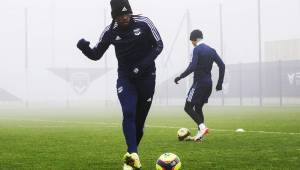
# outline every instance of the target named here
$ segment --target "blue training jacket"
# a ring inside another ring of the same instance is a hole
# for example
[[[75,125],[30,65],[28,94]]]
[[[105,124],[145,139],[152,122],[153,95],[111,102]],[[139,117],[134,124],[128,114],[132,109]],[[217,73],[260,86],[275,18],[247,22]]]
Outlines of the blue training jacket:
[[[192,56],[192,60],[189,65],[187,69],[179,76],[183,78],[187,76],[191,73],[194,72],[194,82],[198,82],[204,85],[212,85],[211,74],[212,67],[214,62],[218,65],[219,69],[219,75],[218,84],[222,85],[224,77],[225,71],[225,65],[222,60],[214,49],[203,43],[201,43],[194,48]]]
[[[130,76],[136,66],[143,73],[155,72],[155,65],[154,61],[161,52],[163,48],[163,43],[159,33],[153,24],[151,20],[146,17],[138,15],[133,15],[129,25],[129,29],[123,30],[118,26],[117,22],[113,22],[105,28],[100,37],[98,44],[92,49],[85,52],[84,53],[87,57],[93,60],[99,60],[111,44],[115,46],[115,51],[118,62],[118,72],[119,76]]]

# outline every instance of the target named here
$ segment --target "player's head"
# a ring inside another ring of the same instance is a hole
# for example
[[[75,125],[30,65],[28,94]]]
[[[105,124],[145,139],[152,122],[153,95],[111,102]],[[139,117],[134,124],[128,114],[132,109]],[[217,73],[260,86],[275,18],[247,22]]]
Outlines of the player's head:
[[[114,20],[122,27],[127,27],[129,25],[131,18],[132,10],[130,5],[128,1],[129,0],[112,0],[110,1],[111,9],[111,15],[113,19]]]
[[[194,45],[198,44],[196,43],[203,39],[203,34],[200,30],[196,29],[197,30],[193,30],[190,35],[190,40],[191,40],[193,45]]]

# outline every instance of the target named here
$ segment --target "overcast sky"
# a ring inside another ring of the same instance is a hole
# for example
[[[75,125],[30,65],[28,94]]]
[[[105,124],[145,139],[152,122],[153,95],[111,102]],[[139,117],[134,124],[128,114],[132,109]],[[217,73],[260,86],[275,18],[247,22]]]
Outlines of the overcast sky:
[[[173,43],[180,25],[181,21],[187,10],[190,10],[190,27],[188,27],[185,19],[179,33],[180,35],[176,42],[180,46],[187,46],[187,33],[196,28],[201,29],[204,33],[206,41],[220,52],[220,23],[219,6],[222,2],[223,8],[223,21],[224,57],[227,63],[252,62],[257,60],[258,24],[257,19],[257,0],[187,0],[183,1],[165,0],[130,0],[134,13],[148,16],[155,24],[158,28],[161,34],[167,48]],[[50,47],[51,43],[60,46],[58,40],[62,39],[70,43],[81,37],[85,37],[96,42],[103,29],[110,21],[110,9],[109,0],[24,0],[2,0],[0,13],[4,27],[1,32],[5,39],[20,39],[23,34],[24,20],[22,8],[27,7],[29,11],[29,39],[38,39],[30,44],[38,43],[37,48],[41,45],[39,38],[48,36],[47,42],[43,42],[44,47],[39,48]],[[268,41],[290,39],[295,39],[300,37],[300,0],[261,0],[261,5],[262,11],[261,16],[262,26],[261,24],[262,38],[263,42]],[[60,52],[64,55],[74,55],[70,49],[64,49],[64,52],[60,51],[59,47],[51,47],[55,49],[57,56]],[[59,34],[63,32],[69,32],[69,34],[64,36]],[[188,52],[183,47],[180,51]],[[175,61],[178,56],[171,56]],[[177,46],[174,50],[180,50]]]

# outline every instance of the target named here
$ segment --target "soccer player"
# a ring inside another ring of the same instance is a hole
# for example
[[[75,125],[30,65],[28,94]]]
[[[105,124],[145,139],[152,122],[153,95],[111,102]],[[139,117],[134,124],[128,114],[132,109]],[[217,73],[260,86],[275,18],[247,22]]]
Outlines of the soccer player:
[[[99,60],[111,44],[114,45],[116,55],[118,62],[118,68],[117,91],[123,114],[123,120],[122,125],[127,147],[127,152],[124,156],[124,169],[140,169],[141,165],[138,154],[138,147],[143,135],[144,124],[150,108],[155,88],[156,70],[155,63],[154,61],[161,52],[163,48],[163,43],[159,33],[151,20],[146,17],[139,15],[132,15],[132,10],[128,0],[110,0],[112,21],[111,24],[106,27],[100,37],[98,44],[92,48],[88,45],[91,43],[83,39],[79,40],[77,46],[85,56],[92,60]]]
[[[215,50],[203,42],[203,33],[199,30],[193,30],[190,35],[190,39],[194,47],[192,54],[192,60],[186,70],[179,76],[175,78],[175,82],[177,85],[179,81],[187,76],[194,71],[193,83],[188,93],[184,109],[185,111],[194,121],[197,124],[198,132],[194,138],[195,141],[203,139],[204,135],[208,133],[208,128],[205,126],[204,121],[203,108],[204,104],[208,102],[208,99],[211,94],[212,90],[212,83],[211,74],[212,66],[214,62],[218,65],[219,69],[219,77],[218,82],[216,86],[216,91],[222,90],[222,85],[224,77],[225,69],[225,65]]]

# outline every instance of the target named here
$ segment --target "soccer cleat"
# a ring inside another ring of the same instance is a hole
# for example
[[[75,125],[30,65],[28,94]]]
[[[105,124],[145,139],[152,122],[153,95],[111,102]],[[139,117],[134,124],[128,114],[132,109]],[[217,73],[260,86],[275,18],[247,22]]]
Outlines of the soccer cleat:
[[[190,136],[188,136],[183,140],[186,141],[194,141],[194,137]]]
[[[200,141],[198,140],[202,141],[205,134],[206,135],[208,133],[209,129],[208,128],[204,128],[204,129],[198,131],[197,135],[194,137],[194,141]]]
[[[134,169],[130,166],[124,163],[123,168],[123,170],[132,170]]]
[[[200,137],[202,138],[195,139],[192,141],[200,142],[204,141],[204,137]]]
[[[124,162],[124,164],[129,165],[127,166],[124,165],[123,170],[125,166],[126,169],[127,167],[128,169],[128,166],[132,167],[133,170],[141,170],[141,165],[138,154],[137,153],[133,153],[129,154],[128,151],[124,156],[123,158]]]

